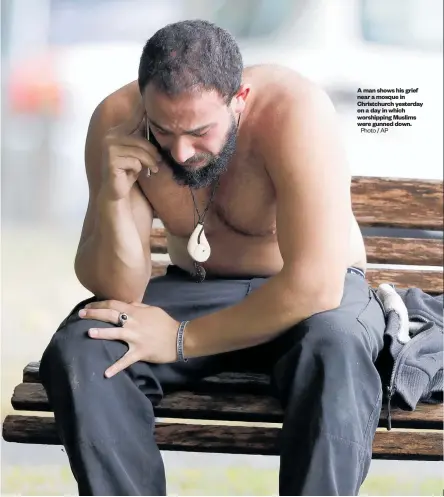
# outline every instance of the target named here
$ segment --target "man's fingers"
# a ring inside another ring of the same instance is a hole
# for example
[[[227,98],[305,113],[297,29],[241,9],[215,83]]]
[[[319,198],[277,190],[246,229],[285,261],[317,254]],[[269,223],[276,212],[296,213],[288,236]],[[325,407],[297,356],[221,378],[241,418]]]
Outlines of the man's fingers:
[[[126,341],[125,339],[127,334],[125,330],[121,327],[114,328],[92,328],[88,330],[88,334],[91,338],[105,340],[117,340]]]
[[[122,371],[133,364],[139,360],[137,356],[133,353],[135,352],[128,351],[124,356],[105,371],[105,377],[109,378]]]
[[[120,137],[119,145],[126,146],[141,148],[149,154],[154,157],[155,160],[160,161],[162,158],[155,146],[145,139],[144,139],[139,136],[133,134],[133,135],[124,136]]]
[[[157,153],[155,158],[150,154],[145,151],[144,149],[132,146],[120,146],[116,151],[119,155],[119,157],[132,157],[138,159],[141,165],[146,167],[150,169],[154,173],[158,172],[159,168],[157,164]]]
[[[113,309],[94,309],[88,308],[90,309],[83,309],[79,311],[79,316],[83,319],[96,320],[113,324],[119,325],[119,317],[120,313],[125,311],[120,311]]]

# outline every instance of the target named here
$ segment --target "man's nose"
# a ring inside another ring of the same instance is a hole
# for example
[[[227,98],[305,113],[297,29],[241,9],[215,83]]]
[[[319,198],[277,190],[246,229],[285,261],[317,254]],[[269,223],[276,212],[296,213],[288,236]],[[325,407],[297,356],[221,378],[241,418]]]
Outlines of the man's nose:
[[[171,149],[171,154],[175,161],[179,163],[184,164],[188,159],[192,158],[195,154],[194,148],[189,141],[185,137],[181,137],[176,141]]]

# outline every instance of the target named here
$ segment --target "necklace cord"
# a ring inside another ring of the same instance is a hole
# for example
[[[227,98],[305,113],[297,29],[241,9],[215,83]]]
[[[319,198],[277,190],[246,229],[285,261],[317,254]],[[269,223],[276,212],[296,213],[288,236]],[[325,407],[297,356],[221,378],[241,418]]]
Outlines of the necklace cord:
[[[217,188],[219,185],[219,177],[216,183],[215,183],[209,200],[206,206],[202,215],[200,214],[196,204],[196,201],[193,193],[192,188],[189,188],[193,202],[194,207],[193,218],[193,223],[195,228],[197,226],[195,216],[197,214],[199,224],[201,224],[202,228],[198,236],[198,245],[200,242],[200,238],[203,231],[205,218],[209,208],[213,201]],[[241,113],[240,113],[238,118],[237,127],[238,129],[240,123]]]

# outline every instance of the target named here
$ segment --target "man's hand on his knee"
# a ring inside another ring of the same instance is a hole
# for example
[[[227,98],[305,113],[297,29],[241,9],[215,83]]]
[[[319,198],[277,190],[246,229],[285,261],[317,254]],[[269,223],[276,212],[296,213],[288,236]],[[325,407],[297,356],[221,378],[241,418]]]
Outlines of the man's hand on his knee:
[[[109,378],[138,361],[144,361],[154,363],[170,363],[177,360],[176,341],[178,328],[180,323],[175,320],[160,308],[139,303],[127,303],[111,300],[98,302],[92,302],[79,311],[79,316],[83,319],[91,319],[111,323],[116,326],[109,328],[92,328],[88,330],[89,336],[94,339],[111,340],[118,340],[126,342],[129,348],[128,352],[119,360],[105,371],[105,376]]]

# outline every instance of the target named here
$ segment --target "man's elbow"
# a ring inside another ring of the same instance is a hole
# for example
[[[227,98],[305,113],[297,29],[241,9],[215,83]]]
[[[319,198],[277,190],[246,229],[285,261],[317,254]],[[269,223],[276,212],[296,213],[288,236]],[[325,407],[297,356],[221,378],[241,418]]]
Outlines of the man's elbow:
[[[322,312],[333,310],[340,306],[342,299],[342,292],[341,294],[337,291],[320,286],[316,287],[311,285],[305,292],[298,293],[300,295],[304,294],[304,298],[300,300],[305,302],[306,309],[304,314],[310,316]]]
[[[95,297],[98,301],[113,300],[130,304],[139,303],[143,303],[144,292],[138,292],[133,289],[125,289],[121,287],[118,287],[114,289],[109,285],[102,287],[101,285],[97,285],[85,283],[80,282],[84,288],[91,292]]]
[[[310,315],[335,309],[340,306],[343,297],[345,277],[343,281],[332,281],[332,279],[319,277],[318,278],[311,274],[308,278],[301,275],[296,276],[294,275],[289,277],[288,285],[292,289],[291,293],[296,297],[296,301],[305,303],[306,313]]]
[[[341,304],[343,294],[333,290],[329,292],[321,289],[315,293],[316,297],[317,306],[321,309],[318,312],[333,310],[338,308]]]
[[[94,295],[99,301],[110,300],[115,300],[127,303],[142,303],[146,288],[147,285],[142,285],[137,289],[134,284],[128,285],[124,285],[121,280],[117,281],[109,278],[104,281],[99,279],[97,275],[85,274],[80,271],[75,271],[78,280],[83,287]]]
[[[337,308],[340,306],[343,297],[345,281],[345,273],[343,277],[334,277],[334,273],[332,270],[331,274],[317,278],[311,283],[312,291],[320,308],[324,311],[332,310]]]

